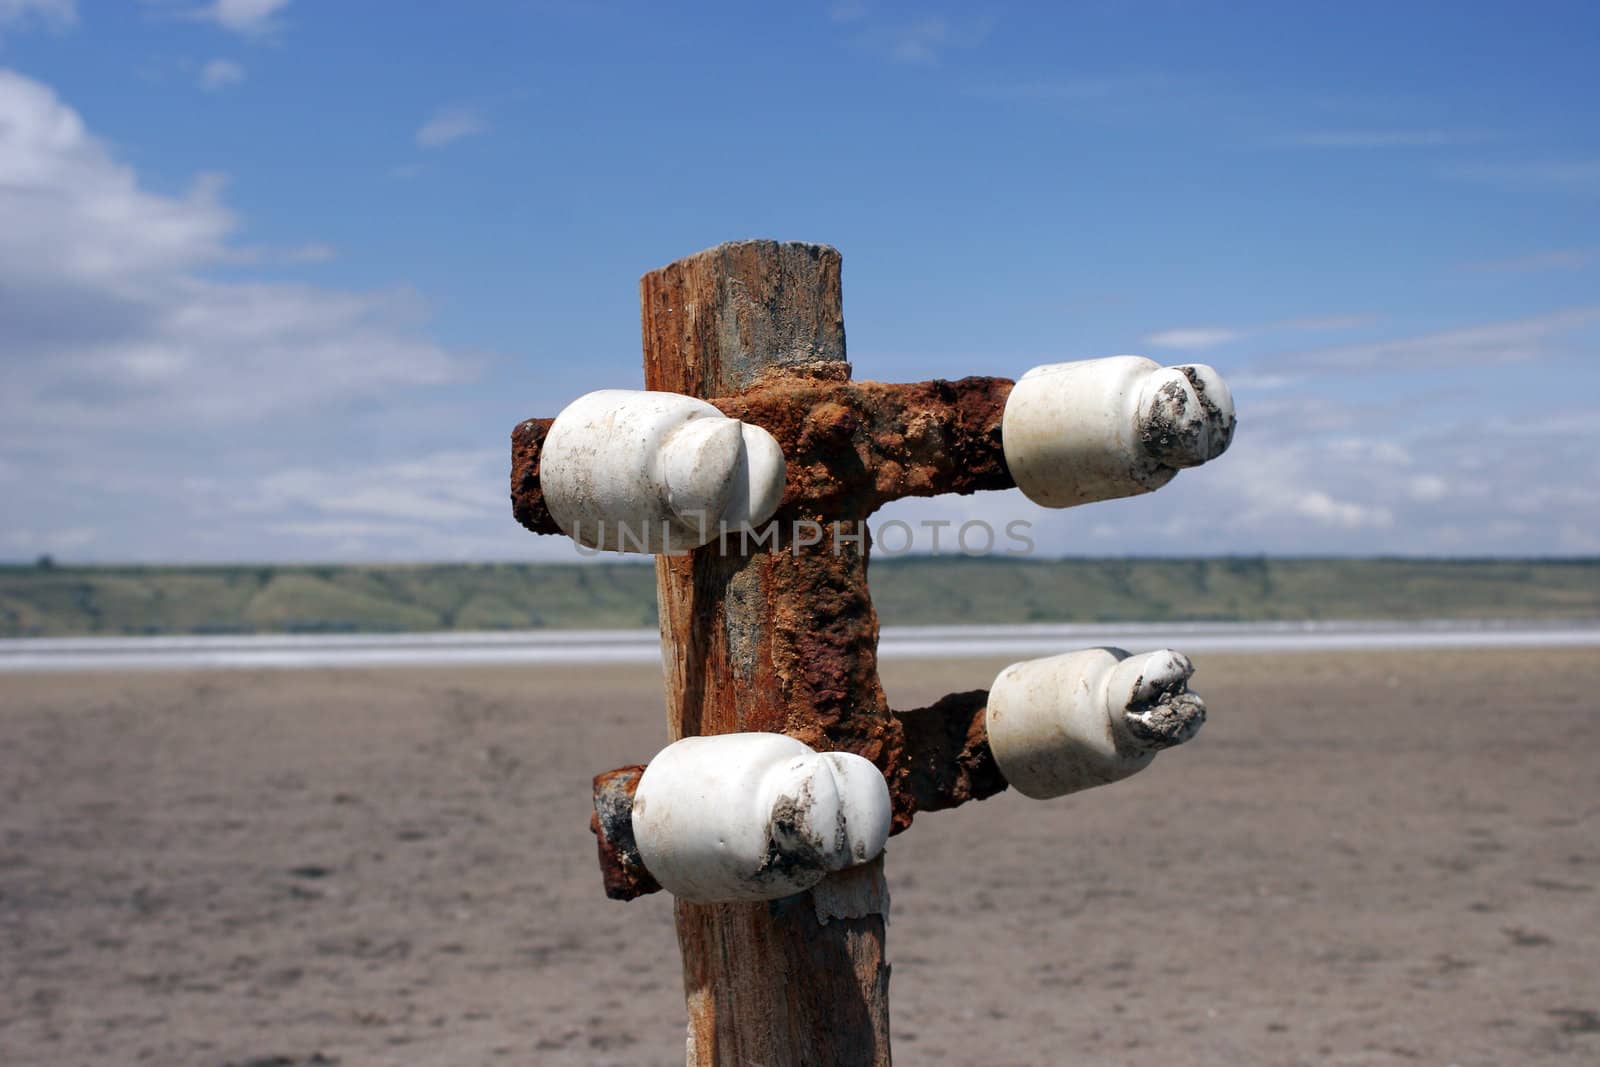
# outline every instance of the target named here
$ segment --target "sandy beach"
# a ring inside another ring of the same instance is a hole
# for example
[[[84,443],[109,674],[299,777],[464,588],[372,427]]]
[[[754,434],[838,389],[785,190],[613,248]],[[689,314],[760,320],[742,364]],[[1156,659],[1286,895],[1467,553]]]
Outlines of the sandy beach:
[[[30,1065],[662,1065],[683,1063],[683,1007],[669,900],[660,895],[621,905],[602,896],[587,822],[593,773],[650,757],[664,741],[658,670],[627,666],[5,676],[0,682],[0,1064]],[[1044,804],[1010,795],[928,816],[890,844],[892,1001],[896,1062],[963,1065],[1138,1064],[1521,1064],[1600,1063],[1600,654],[1584,650],[1197,656],[1211,719],[1199,738],[1126,783]],[[986,686],[1002,660],[891,664],[884,678],[895,706],[920,706],[948,691]]]

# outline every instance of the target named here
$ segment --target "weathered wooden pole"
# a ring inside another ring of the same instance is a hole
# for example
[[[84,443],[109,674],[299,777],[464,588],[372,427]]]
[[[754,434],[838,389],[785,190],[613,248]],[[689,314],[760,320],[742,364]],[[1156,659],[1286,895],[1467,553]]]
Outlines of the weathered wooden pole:
[[[787,732],[820,749],[845,748],[873,759],[892,726],[876,670],[877,620],[866,587],[865,517],[841,526],[846,543],[837,547],[827,523],[819,543],[795,549],[711,544],[685,557],[656,557],[670,737],[745,731]],[[676,916],[689,1018],[689,1065],[888,1065],[890,1049],[882,862],[829,877],[835,884],[772,902],[701,904],[677,901]],[[840,256],[831,247],[745,241],[721,246],[648,274],[641,281],[645,386],[707,399],[738,396],[757,384],[848,379],[841,300]],[[834,905],[838,880],[850,881],[846,908]]]

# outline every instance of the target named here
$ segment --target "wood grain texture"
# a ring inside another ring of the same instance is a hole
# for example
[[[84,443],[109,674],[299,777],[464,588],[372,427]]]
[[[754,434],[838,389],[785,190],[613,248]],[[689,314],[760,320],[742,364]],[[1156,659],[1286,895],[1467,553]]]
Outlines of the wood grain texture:
[[[788,732],[820,750],[850,750],[882,763],[893,727],[876,670],[877,619],[867,592],[865,522],[846,525],[840,541],[859,531],[862,540],[837,545],[831,533],[815,546],[794,551],[764,547],[733,554],[714,544],[683,558],[656,558],[669,733],[673,737],[747,730]],[[675,915],[684,965],[691,1065],[889,1065],[888,984],[883,914],[820,921],[810,892],[771,902],[707,905],[676,902]],[[847,380],[838,252],[826,246],[755,241],[720,246],[646,275],[641,284],[646,387],[710,398],[731,396],[781,375],[836,381]]]

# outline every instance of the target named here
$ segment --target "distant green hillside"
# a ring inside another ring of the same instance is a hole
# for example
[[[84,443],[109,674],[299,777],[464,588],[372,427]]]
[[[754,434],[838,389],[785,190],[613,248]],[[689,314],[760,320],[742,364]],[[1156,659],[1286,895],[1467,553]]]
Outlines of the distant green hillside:
[[[1270,559],[1254,557],[1176,560],[1124,559],[1019,560],[948,558],[905,558],[877,561],[871,569],[873,595],[883,622],[890,625],[1064,621],[1475,618],[1600,618],[1600,560],[1416,560]],[[214,567],[0,567],[0,636],[36,635],[445,630],[652,626],[655,621],[653,569],[635,562],[581,565],[240,566]]]

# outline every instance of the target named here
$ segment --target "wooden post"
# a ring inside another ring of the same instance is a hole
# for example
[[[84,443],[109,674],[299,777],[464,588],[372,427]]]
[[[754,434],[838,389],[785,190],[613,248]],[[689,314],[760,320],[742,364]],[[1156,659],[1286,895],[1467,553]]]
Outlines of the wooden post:
[[[866,587],[866,516],[840,523],[837,545],[830,517],[810,512],[804,500],[787,499],[777,518],[783,544],[725,551],[715,542],[686,558],[656,557],[670,737],[752,730],[790,733],[820,750],[846,749],[879,761],[894,727],[876,672],[877,620]],[[675,905],[689,1017],[688,1064],[777,1067],[889,1064],[888,966],[884,958],[886,894],[880,862],[833,878],[815,890],[773,902]],[[827,246],[756,241],[722,245],[646,275],[641,282],[646,387],[709,399],[743,394],[755,384],[847,379],[839,254]],[[824,528],[819,543],[794,549],[789,523],[810,519]],[[827,412],[811,413],[818,433],[828,433]]]

